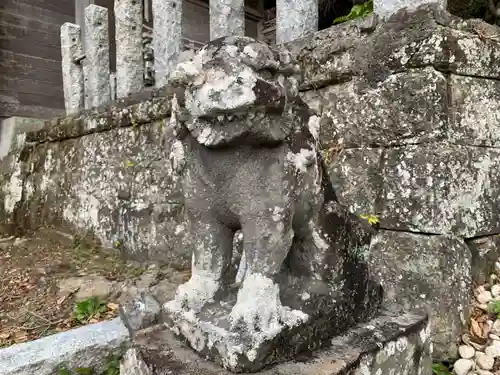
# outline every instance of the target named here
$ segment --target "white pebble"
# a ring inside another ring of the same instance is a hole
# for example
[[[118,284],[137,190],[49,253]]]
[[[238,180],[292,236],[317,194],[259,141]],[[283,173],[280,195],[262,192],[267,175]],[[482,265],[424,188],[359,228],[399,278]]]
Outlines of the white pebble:
[[[489,346],[485,349],[485,353],[493,357],[494,358],[496,358],[500,356],[500,342],[498,341],[493,341],[490,346]]]
[[[488,304],[484,303],[482,304],[478,304],[475,306],[486,312],[490,311],[489,310]]]
[[[491,356],[484,353],[478,352],[476,354],[476,362],[477,364],[481,369],[488,370],[492,369],[494,365],[494,358]]]
[[[493,298],[493,297],[490,291],[483,291],[476,297],[477,301],[481,304],[484,304],[490,302]]]
[[[495,335],[500,336],[500,321],[498,318],[493,324],[492,328],[490,333]]]
[[[459,359],[454,363],[453,370],[456,375],[467,375],[468,373],[472,368],[474,364],[473,360],[467,359]]]
[[[476,370],[476,374],[479,375],[495,375],[491,372],[486,370],[477,369],[479,370]]]
[[[496,284],[491,287],[491,293],[493,297],[497,297],[500,296],[500,284]]]
[[[495,262],[495,271],[497,274],[498,276],[500,273],[500,264],[499,262]]]
[[[496,341],[500,341],[500,337],[498,335],[490,333],[489,336],[490,339]]]
[[[474,357],[475,353],[475,349],[473,347],[466,345],[461,345],[459,348],[459,353],[461,357],[462,358],[466,359],[470,359]]]

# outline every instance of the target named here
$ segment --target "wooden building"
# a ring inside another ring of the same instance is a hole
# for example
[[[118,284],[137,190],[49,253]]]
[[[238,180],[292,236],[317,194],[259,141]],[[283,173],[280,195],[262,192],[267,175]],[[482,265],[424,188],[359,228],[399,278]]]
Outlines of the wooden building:
[[[75,6],[74,0],[0,0],[0,119],[13,116],[47,118],[59,115],[64,112],[64,106],[62,86],[60,40],[59,32],[61,25],[65,22],[74,22]]]

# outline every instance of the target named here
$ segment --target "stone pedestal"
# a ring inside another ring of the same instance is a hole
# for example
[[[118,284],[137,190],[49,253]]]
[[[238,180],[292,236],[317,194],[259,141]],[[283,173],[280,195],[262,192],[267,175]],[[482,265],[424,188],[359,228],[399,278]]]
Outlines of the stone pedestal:
[[[366,323],[355,326],[347,334],[331,339],[328,347],[312,353],[307,351],[290,362],[271,366],[255,374],[264,375],[333,375],[356,374],[370,375],[391,374],[421,375],[431,373],[432,360],[431,355],[430,326],[426,316],[412,313],[392,312],[384,311]],[[125,374],[160,374],[193,375],[231,375],[229,371],[222,369],[215,364],[200,357],[177,340],[169,330],[160,325],[143,331],[136,337],[134,349],[127,358],[134,354],[134,361],[127,360],[128,368],[122,367]]]

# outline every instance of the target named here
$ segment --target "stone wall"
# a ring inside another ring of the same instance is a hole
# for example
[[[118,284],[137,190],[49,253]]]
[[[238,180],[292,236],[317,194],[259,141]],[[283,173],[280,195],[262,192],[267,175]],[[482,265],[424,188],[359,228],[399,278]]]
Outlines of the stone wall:
[[[357,214],[377,216],[380,230],[371,247],[371,263],[384,288],[387,302],[409,308],[425,308],[431,312],[435,353],[438,357],[453,356],[456,349],[452,344],[462,330],[470,306],[472,281],[485,277],[484,258],[500,255],[497,238],[500,233],[498,206],[500,135],[500,44],[487,36],[498,34],[498,30],[473,20],[465,22],[431,6],[425,6],[412,13],[401,11],[380,25],[375,16],[330,28],[287,45],[299,60],[303,71],[302,96],[322,117],[319,135],[322,152],[339,200]],[[141,94],[134,103],[130,100],[74,117],[47,122],[43,130],[19,137],[18,147],[0,162],[0,194],[4,202],[0,209],[4,232],[20,232],[46,224],[94,233],[107,246],[120,247],[129,257],[188,265],[190,240],[186,234],[182,192],[172,175],[168,155],[172,136],[166,132],[172,89]]]

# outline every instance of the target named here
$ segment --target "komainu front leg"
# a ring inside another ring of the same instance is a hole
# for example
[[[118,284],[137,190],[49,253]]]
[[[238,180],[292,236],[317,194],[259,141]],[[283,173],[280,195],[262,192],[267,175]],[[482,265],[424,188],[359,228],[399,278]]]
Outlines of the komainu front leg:
[[[299,311],[292,311],[281,304],[279,285],[275,283],[275,278],[280,271],[292,244],[293,236],[290,213],[284,208],[276,207],[269,213],[269,217],[264,216],[248,220],[243,224],[244,244],[244,250],[246,265],[246,273],[237,297],[237,301],[230,314],[232,329],[241,328],[250,335],[270,339],[280,332],[284,325],[293,326],[307,319],[307,316]]]
[[[232,248],[232,242],[233,232],[225,226],[212,219],[193,222],[196,227],[192,232],[195,236],[195,247],[193,252],[192,273],[191,277],[189,281],[179,286],[173,301],[168,302],[164,307],[168,310],[178,310],[179,308],[199,312],[205,304],[212,301],[221,284],[222,277],[227,271],[229,265]]]

